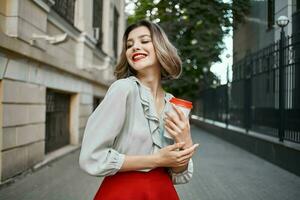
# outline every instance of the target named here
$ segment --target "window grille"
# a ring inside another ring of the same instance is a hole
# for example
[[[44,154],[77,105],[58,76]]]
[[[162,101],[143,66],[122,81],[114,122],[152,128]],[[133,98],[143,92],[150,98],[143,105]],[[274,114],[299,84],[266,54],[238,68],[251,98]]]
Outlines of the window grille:
[[[115,57],[116,59],[118,55],[118,30],[119,32],[118,28],[119,14],[115,6],[114,8],[114,20],[113,35],[114,36],[113,41],[113,45]]]
[[[54,0],[55,4],[52,6],[53,10],[57,13],[67,21],[71,24],[73,25],[74,23],[74,19],[75,5],[75,1],[77,0]]]
[[[94,33],[94,37],[97,41],[97,45],[100,49],[102,45],[102,22],[103,4],[103,0],[94,0],[93,3],[93,23]]]

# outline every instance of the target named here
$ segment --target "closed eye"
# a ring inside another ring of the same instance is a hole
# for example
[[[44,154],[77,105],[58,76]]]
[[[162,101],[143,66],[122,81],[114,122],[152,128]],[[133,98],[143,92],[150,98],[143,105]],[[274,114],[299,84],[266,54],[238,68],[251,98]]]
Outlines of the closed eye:
[[[132,47],[132,44],[127,44],[126,47],[126,49],[128,49]]]
[[[147,40],[146,41],[142,41],[143,44],[149,43],[151,41]]]

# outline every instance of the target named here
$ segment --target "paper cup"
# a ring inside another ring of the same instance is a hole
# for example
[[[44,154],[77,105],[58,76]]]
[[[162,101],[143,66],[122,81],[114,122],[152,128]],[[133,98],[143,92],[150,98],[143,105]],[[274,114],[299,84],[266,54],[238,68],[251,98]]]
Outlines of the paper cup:
[[[193,107],[192,102],[177,98],[173,97],[169,102],[175,106],[184,113],[185,117],[188,118],[190,112]],[[167,130],[165,130],[165,134],[164,135],[168,138],[173,139],[171,135],[169,134]],[[173,109],[171,109],[170,112],[176,114],[178,113]]]

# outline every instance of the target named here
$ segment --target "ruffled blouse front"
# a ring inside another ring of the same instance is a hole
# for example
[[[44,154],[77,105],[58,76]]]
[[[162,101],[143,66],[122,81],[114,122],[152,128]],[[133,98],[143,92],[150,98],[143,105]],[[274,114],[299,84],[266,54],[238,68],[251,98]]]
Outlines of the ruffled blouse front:
[[[124,161],[125,155],[146,155],[155,153],[160,149],[166,146],[175,143],[170,139],[166,137],[162,119],[165,112],[168,112],[171,108],[169,101],[173,96],[169,93],[165,93],[165,105],[161,116],[157,116],[153,97],[150,89],[142,84],[136,77],[132,76],[127,78],[115,81],[110,87],[101,103],[92,114],[89,118],[85,129],[79,161],[81,168],[92,175],[99,176],[106,176],[115,174],[121,167]],[[188,169],[182,173],[176,174],[171,171],[170,172],[174,184],[185,183],[189,181],[192,176],[193,168],[192,160],[190,160]],[[141,170],[148,171],[151,169]]]

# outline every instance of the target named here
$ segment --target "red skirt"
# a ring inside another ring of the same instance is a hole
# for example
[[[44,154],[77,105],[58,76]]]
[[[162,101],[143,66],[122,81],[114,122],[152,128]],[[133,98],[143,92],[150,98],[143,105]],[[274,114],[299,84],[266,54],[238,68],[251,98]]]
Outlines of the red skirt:
[[[179,200],[178,195],[170,178],[168,173],[165,168],[157,168],[147,172],[140,172],[136,171],[124,172],[119,172],[112,176],[105,177],[94,198],[94,200],[166,200]]]

